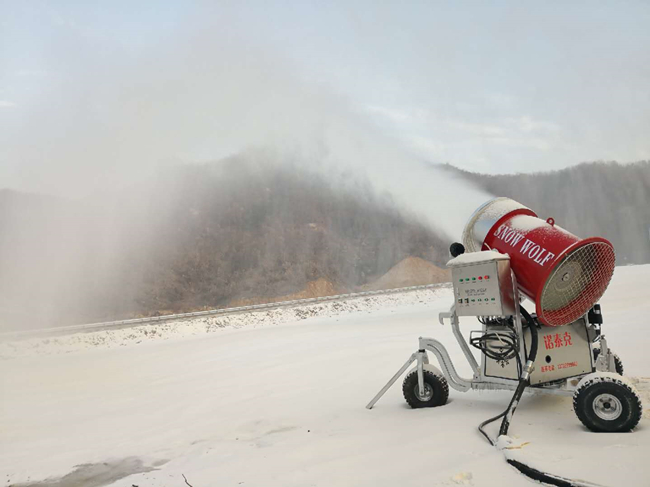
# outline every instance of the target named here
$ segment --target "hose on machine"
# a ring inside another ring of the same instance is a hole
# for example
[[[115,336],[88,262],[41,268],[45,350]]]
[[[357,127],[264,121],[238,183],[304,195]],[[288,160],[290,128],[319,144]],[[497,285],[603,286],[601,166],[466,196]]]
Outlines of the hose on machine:
[[[504,415],[499,432],[499,436],[507,435],[511,419],[522,396],[525,389],[530,383],[530,378],[538,350],[538,333],[533,319],[524,307],[520,304],[520,311],[528,323],[531,334],[531,346],[530,353],[523,368],[518,385],[508,407],[504,413]]]
[[[526,387],[530,384],[530,375],[537,355],[538,347],[538,336],[535,322],[532,317],[521,304],[519,307],[521,314],[525,319],[531,332],[531,348],[530,353],[527,358],[526,364],[522,367],[518,351],[514,355],[518,363],[518,370],[521,371],[518,385],[507,408],[500,414],[481,423],[478,427],[479,432],[486,438],[491,445],[495,446],[495,442],[490,437],[484,430],[485,426],[503,417],[499,433],[499,436],[507,434],[511,419]]]

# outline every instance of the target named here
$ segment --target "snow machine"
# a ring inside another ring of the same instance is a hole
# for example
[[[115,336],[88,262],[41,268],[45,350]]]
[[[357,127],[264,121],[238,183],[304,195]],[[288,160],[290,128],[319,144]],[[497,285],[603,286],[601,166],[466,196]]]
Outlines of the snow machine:
[[[604,293],[614,272],[615,256],[612,244],[599,236],[583,240],[558,226],[552,218],[543,221],[531,210],[509,198],[496,198],[484,204],[472,215],[463,232],[463,242],[451,245],[452,258],[447,265],[452,272],[454,302],[449,312],[439,313],[440,324],[449,319],[454,335],[473,372],[472,379],[459,376],[444,345],[436,339],[420,337],[418,349],[366,407],[370,410],[383,395],[415,361],[416,366],[403,380],[403,394],[408,404],[414,408],[442,406],[448,401],[449,386],[458,391],[503,389],[516,391],[505,413],[483,423],[478,429],[487,437],[481,426],[503,417],[500,434],[507,434],[509,422],[523,392],[572,396],[574,409],[578,418],[588,429],[598,432],[625,432],[634,429],[642,417],[642,403],[633,385],[623,377],[622,360],[610,350],[602,329],[603,319],[598,301]],[[467,341],[460,329],[460,317],[476,317],[482,328],[471,332]],[[525,297],[535,303],[536,313],[531,314],[520,304]],[[438,358],[439,368],[430,363],[427,352]],[[480,363],[475,359],[470,347],[480,350]]]

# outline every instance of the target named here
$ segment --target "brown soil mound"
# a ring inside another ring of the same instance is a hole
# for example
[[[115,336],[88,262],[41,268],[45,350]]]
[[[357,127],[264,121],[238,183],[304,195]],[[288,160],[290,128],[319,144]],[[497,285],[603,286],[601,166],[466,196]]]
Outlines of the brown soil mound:
[[[451,277],[450,271],[440,268],[428,261],[417,257],[408,257],[403,260],[394,266],[385,274],[373,282],[363,286],[363,290],[380,290],[437,283],[450,281]]]
[[[430,284],[450,281],[450,272],[440,268],[428,261],[417,257],[408,257],[394,266],[385,274],[374,281],[361,287],[359,291],[371,291]],[[228,307],[236,307],[312,298],[335,295],[350,292],[337,286],[324,277],[308,283],[302,291],[288,295],[273,297],[262,297],[239,299],[230,302]]]
[[[315,281],[312,281],[307,284],[306,288],[299,292],[294,294],[282,297],[281,300],[290,300],[314,298],[339,294],[339,291],[333,283],[324,278],[320,278]]]

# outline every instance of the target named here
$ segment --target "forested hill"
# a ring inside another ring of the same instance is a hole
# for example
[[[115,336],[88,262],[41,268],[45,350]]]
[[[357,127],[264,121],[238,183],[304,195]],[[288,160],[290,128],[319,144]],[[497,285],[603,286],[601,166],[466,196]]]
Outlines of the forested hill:
[[[560,226],[581,237],[602,236],[610,240],[615,246],[618,265],[650,262],[650,160],[632,164],[602,163],[586,163],[558,171],[529,174],[499,175],[480,174],[460,170],[452,166],[446,166],[449,171],[455,172],[495,195],[510,197],[531,208],[542,218],[553,217]]]

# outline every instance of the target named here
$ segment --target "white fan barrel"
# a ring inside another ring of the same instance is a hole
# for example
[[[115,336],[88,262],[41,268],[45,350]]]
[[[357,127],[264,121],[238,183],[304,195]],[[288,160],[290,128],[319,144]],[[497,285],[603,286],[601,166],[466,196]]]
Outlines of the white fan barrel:
[[[473,373],[472,377],[464,378],[459,375],[444,344],[432,338],[420,338],[417,350],[366,407],[370,409],[412,364],[417,364],[403,380],[403,393],[408,404],[414,408],[442,406],[447,402],[449,387],[461,392],[472,390],[516,390],[523,377],[528,382],[527,392],[573,396],[574,409],[581,422],[592,431],[605,432],[631,431],[638,423],[642,414],[641,402],[634,386],[622,377],[622,361],[609,348],[602,330],[602,315],[597,301],[605,291],[613,272],[613,249],[607,240],[596,238],[582,240],[557,226],[550,218],[548,222],[539,219],[532,211],[507,198],[498,198],[483,205],[470,219],[463,234],[466,252],[462,244],[451,245],[454,258],[447,263],[452,272],[454,301],[449,312],[439,314],[440,324],[449,320],[455,337]],[[474,317],[481,324],[480,329],[471,331],[468,340],[460,330],[460,317]],[[537,337],[537,356],[533,367],[527,368],[533,331]],[[519,307],[525,296],[535,303],[537,314],[530,315]],[[537,246],[541,249],[521,256],[521,244],[527,249]],[[440,368],[430,364],[428,352],[437,358]],[[479,364],[471,351],[472,346],[481,351]]]

